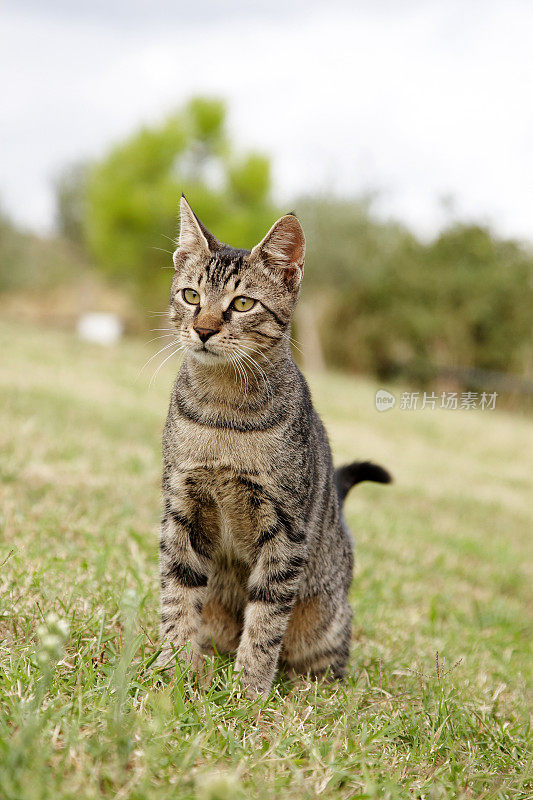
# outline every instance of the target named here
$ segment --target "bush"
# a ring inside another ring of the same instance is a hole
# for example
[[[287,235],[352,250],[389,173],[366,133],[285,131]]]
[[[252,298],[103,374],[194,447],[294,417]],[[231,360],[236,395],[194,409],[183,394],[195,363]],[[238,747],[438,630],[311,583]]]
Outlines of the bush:
[[[442,368],[471,368],[515,373],[524,376],[531,370],[531,312],[533,297],[533,255],[520,243],[499,239],[487,227],[455,223],[428,244],[421,243],[410,231],[395,223],[380,222],[371,214],[371,203],[306,199],[298,205],[306,231],[308,243],[306,294],[316,307],[323,305],[320,323],[322,341],[328,363],[344,369],[373,373],[381,379],[391,379],[401,372],[424,385]]]

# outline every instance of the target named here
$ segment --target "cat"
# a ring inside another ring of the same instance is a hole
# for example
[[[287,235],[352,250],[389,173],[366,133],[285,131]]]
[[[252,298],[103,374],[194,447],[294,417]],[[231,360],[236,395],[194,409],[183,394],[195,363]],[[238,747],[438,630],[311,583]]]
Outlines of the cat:
[[[296,215],[283,215],[251,251],[230,247],[218,241],[198,219],[183,195],[180,202],[181,223],[170,302],[170,319],[185,357],[173,388],[163,439],[163,512],[160,542],[161,603],[161,667],[177,657],[188,659],[196,673],[202,673],[203,653],[214,646],[219,653],[237,652],[235,666],[247,693],[268,695],[280,661],[291,672],[344,677],[350,648],[352,611],[348,601],[353,565],[352,541],[340,507],[350,487],[362,480],[391,481],[386,470],[364,461],[334,471],[327,434],[313,406],[307,383],[293,360],[290,342],[291,316],[298,298],[304,265],[305,237]]]

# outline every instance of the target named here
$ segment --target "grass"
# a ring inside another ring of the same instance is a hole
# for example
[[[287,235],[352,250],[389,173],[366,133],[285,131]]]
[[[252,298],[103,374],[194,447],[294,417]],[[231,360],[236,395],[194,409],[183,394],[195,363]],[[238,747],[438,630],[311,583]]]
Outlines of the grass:
[[[389,467],[397,480],[391,488],[364,484],[350,495],[346,511],[357,541],[357,567],[353,583],[354,635],[349,679],[341,686],[279,679],[268,702],[243,700],[233,686],[230,662],[219,659],[211,689],[199,692],[188,674],[177,673],[160,683],[150,666],[157,643],[157,527],[159,511],[160,437],[173,369],[167,363],[152,388],[138,372],[153,348],[132,340],[107,350],[80,343],[66,334],[0,324],[0,799],[83,798],[385,798],[530,798],[533,792],[527,696],[530,675],[533,422],[529,419],[496,411],[375,411],[372,384],[334,374],[311,380],[315,401],[328,427],[337,461],[367,456]],[[54,611],[68,635],[49,616]]]

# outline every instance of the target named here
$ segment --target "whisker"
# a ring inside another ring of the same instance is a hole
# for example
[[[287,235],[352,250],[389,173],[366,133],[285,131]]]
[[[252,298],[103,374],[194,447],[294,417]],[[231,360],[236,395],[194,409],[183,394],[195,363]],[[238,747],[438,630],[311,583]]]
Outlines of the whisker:
[[[236,359],[236,355],[230,352],[227,355],[231,364],[234,370],[235,377],[239,379],[239,384],[242,392],[242,375],[240,371],[239,366]]]
[[[244,348],[249,351],[260,355],[272,366],[272,361],[268,358],[264,352],[259,349],[255,348],[251,346],[248,340],[245,342],[239,341],[239,346]]]
[[[252,368],[252,370],[256,369],[259,373],[263,381],[267,395],[271,400],[273,397],[273,395],[270,383],[266,374],[260,366],[255,359],[254,359],[247,353],[238,346],[235,346],[235,350],[239,353],[244,362],[249,364]]]
[[[148,344],[154,341],[171,336],[175,336],[177,334],[173,333],[169,333],[160,335],[154,337],[146,342],[146,344]]]
[[[168,254],[172,256],[174,252],[170,251],[166,250],[166,249],[155,246],[151,246],[151,249],[157,250]]]
[[[168,239],[170,242],[176,246],[177,246],[177,239],[175,238],[170,237],[167,235],[160,233],[162,234],[158,234],[164,238]]]
[[[238,408],[242,408],[243,404],[245,403],[248,390],[248,378],[246,370],[241,362],[241,358],[238,354],[234,352],[229,354],[232,361],[234,361],[237,370],[239,374],[239,383],[243,397],[242,401],[238,406]]]
[[[184,345],[179,345],[170,355],[165,358],[157,368],[151,379],[150,378],[149,386],[153,386],[152,385],[154,381],[162,367],[166,362],[180,351],[184,349]]]
[[[262,368],[256,360],[250,355],[251,354],[242,348],[247,346],[242,343],[238,343],[237,348],[241,351],[241,355],[256,366],[258,370],[266,376]],[[255,350],[251,352],[256,352]]]
[[[285,337],[289,342],[300,354],[304,355],[303,352],[299,346],[300,343],[295,340],[289,333],[281,332],[281,335]]]
[[[149,363],[161,353],[173,346],[174,346],[176,342],[172,342],[167,344],[163,347],[157,352],[144,364],[139,373],[138,377],[141,377],[140,376]]]
[[[242,376],[242,381],[240,377],[241,390],[243,394],[243,398],[239,406],[240,409],[245,402],[248,391],[248,379],[246,371],[244,367],[240,362],[239,355],[235,354],[236,361],[236,365],[239,372],[239,376]]]

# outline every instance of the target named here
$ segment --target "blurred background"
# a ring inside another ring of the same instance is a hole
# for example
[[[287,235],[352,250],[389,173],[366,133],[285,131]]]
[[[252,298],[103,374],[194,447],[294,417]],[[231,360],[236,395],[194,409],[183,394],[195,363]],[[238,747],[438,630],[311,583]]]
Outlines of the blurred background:
[[[4,80],[0,127],[0,315],[5,321],[59,327],[98,339],[90,325],[108,324],[109,341],[120,334],[145,336],[167,303],[180,193],[184,191],[196,212],[218,238],[240,247],[253,247],[279,215],[293,209],[303,222],[308,244],[304,290],[295,326],[305,368],[342,370],[403,386],[498,391],[510,407],[527,405],[533,395],[532,309],[533,305],[533,129],[531,37],[533,6],[525,0],[465,2],[454,0],[376,0],[372,2],[275,0],[182,3],[169,0],[95,0],[88,2],[17,0],[1,7],[0,58]]]

